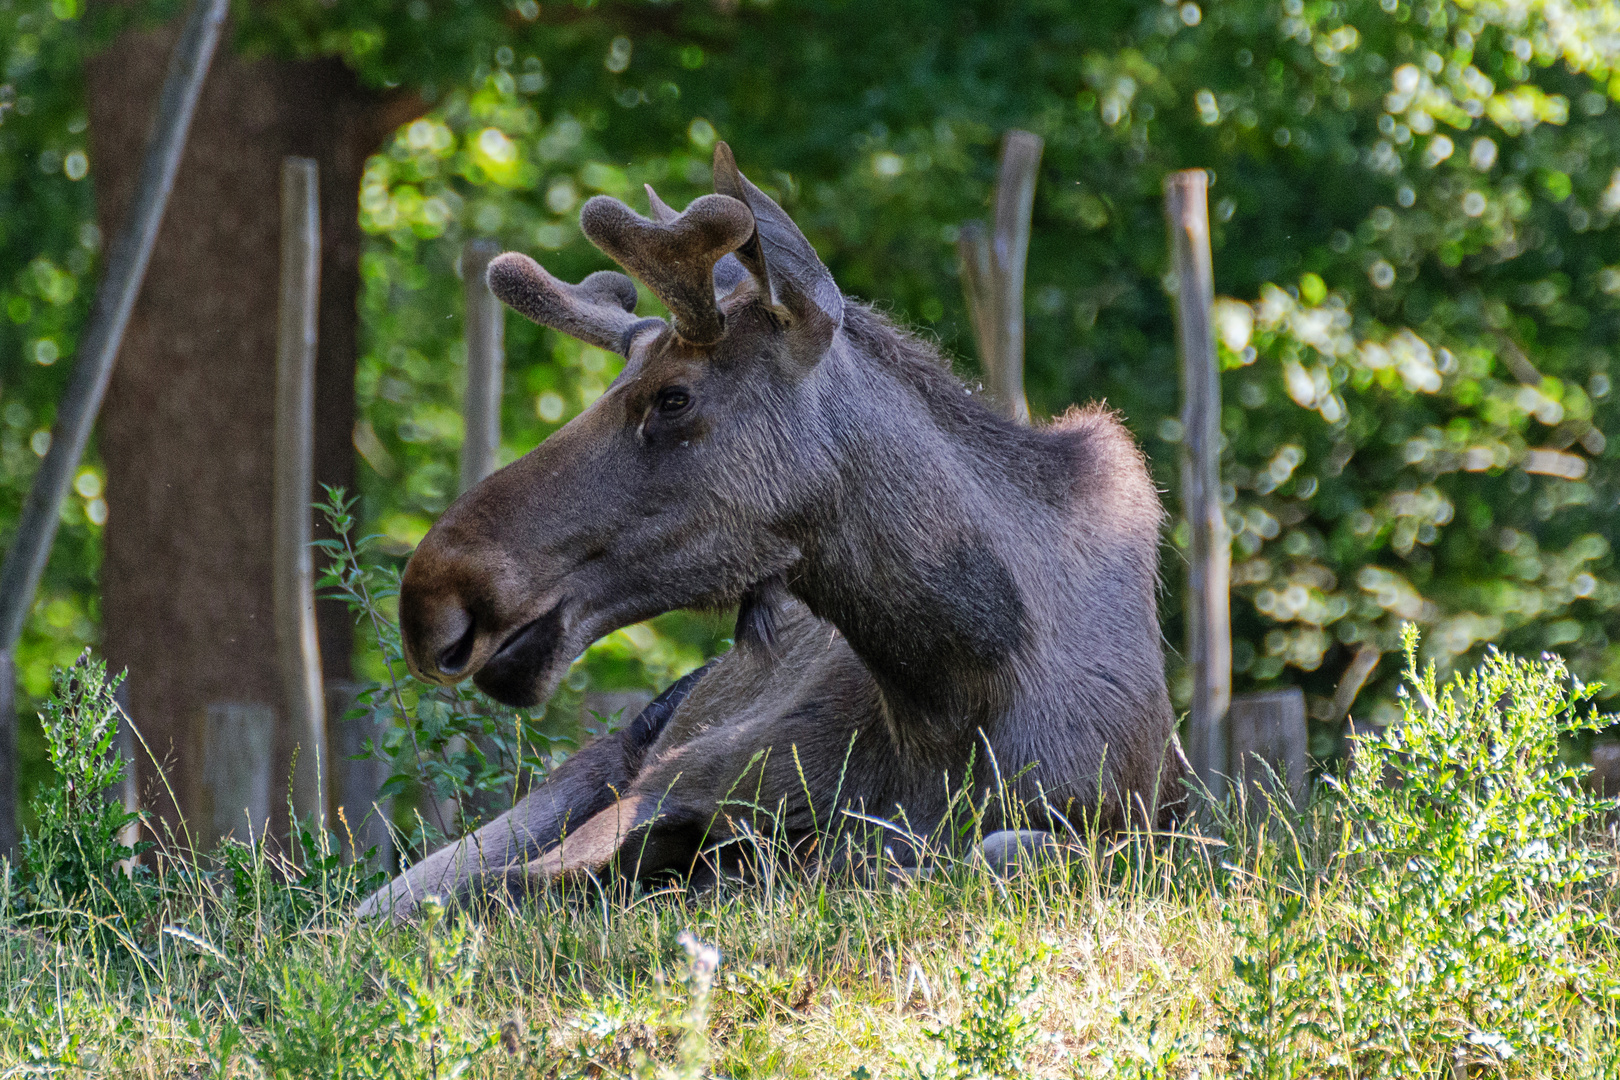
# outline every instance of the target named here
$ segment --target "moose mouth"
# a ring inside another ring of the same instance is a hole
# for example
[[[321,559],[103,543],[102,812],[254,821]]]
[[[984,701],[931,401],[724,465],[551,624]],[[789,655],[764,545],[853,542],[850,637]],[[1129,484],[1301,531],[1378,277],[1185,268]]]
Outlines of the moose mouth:
[[[564,637],[560,602],[546,612],[515,630],[473,678],[475,686],[499,702],[510,707],[528,707],[539,704],[543,680],[553,665]]]

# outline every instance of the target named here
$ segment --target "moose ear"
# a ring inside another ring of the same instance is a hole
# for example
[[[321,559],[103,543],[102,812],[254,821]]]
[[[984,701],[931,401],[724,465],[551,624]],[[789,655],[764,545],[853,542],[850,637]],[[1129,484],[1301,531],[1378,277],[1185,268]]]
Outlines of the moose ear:
[[[730,147],[722,140],[715,145],[714,177],[716,192],[745,202],[754,217],[755,233],[735,251],[737,259],[752,275],[771,304],[786,311],[792,322],[790,333],[795,353],[813,364],[825,353],[843,320],[843,297],[830,272],[820,260],[812,245],[789,217],[775,202],[739,172]]]
[[[633,315],[638,295],[634,283],[625,275],[611,271],[598,271],[576,286],[560,282],[529,256],[510,251],[490,261],[486,277],[489,290],[504,303],[531,320],[608,351],[623,352],[625,331],[640,321]]]

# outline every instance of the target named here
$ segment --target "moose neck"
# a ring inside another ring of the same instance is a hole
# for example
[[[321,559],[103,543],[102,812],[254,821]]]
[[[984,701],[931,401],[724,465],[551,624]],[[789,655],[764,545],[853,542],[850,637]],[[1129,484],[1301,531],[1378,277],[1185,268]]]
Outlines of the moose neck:
[[[1011,565],[1020,548],[1019,531],[1043,512],[1010,477],[1020,454],[1042,455],[1041,439],[1025,429],[1012,428],[967,401],[963,389],[921,346],[878,323],[868,334],[887,331],[876,343],[899,353],[872,358],[874,341],[856,342],[857,354],[829,357],[828,400],[841,463],[839,489],[826,516],[807,529],[803,560],[788,584],[814,611],[835,625],[876,678],[889,712],[901,729],[972,735],[978,727],[1004,712],[1017,692],[1017,659],[1031,649],[1038,631]]]

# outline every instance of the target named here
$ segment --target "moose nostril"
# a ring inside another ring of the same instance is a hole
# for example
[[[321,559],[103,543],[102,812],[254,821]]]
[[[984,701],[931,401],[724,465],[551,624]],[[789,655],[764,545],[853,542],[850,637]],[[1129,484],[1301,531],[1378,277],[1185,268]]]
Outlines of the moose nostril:
[[[443,649],[438,655],[437,662],[440,673],[449,676],[456,675],[464,669],[471,657],[476,639],[476,624],[469,612],[465,631],[457,641]]]

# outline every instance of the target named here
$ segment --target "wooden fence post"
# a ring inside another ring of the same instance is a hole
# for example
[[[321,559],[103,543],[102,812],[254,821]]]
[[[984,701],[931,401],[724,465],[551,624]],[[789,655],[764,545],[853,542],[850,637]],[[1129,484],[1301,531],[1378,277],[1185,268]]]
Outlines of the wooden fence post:
[[[63,502],[70,489],[101,404],[121,341],[146,271],[173,185],[197,102],[229,8],[229,0],[196,0],[173,50],[127,217],[114,236],[67,390],[59,404],[50,446],[33,480],[21,517],[0,569],[0,855],[10,855],[16,850],[15,723],[15,651],[48,559]]]
[[[1196,168],[1171,174],[1164,182],[1183,387],[1182,498],[1190,533],[1188,546],[1187,659],[1193,683],[1186,750],[1197,777],[1217,802],[1224,797],[1229,769],[1227,716],[1231,695],[1231,657],[1229,611],[1230,547],[1220,490],[1219,467],[1221,449],[1219,380],[1213,328],[1213,289],[1207,203],[1207,173]]]
[[[205,712],[201,747],[204,831],[195,840],[212,847],[229,836],[244,841],[257,840],[268,826],[275,787],[270,764],[273,760],[277,715],[275,708],[256,702],[210,702]]]
[[[467,378],[464,405],[465,435],[461,459],[460,489],[465,492],[497,468],[500,441],[504,359],[504,306],[488,289],[484,274],[490,261],[502,248],[492,240],[476,239],[466,243],[461,258],[465,303],[465,335],[467,355]]]
[[[1277,690],[1239,695],[1231,701],[1229,713],[1231,781],[1238,786],[1252,809],[1265,809],[1268,805],[1266,796],[1302,807],[1308,780],[1307,730],[1304,694],[1297,686]],[[1278,791],[1276,780],[1287,786]]]
[[[967,222],[960,231],[958,245],[959,265],[970,316],[985,371],[986,388],[999,411],[1009,418],[1028,424],[1029,412],[1024,390],[1024,283],[1037,172],[1044,144],[1041,138],[1027,131],[1012,129],[1005,134],[995,195],[994,229],[988,234],[981,222]]]
[[[313,815],[317,824],[324,824],[327,762],[325,703],[315,618],[312,531],[315,357],[319,290],[320,234],[317,163],[312,159],[289,157],[282,162],[281,288],[279,304],[275,412],[273,595],[278,667],[281,674],[286,727],[299,751],[293,783],[293,808],[300,817]]]

